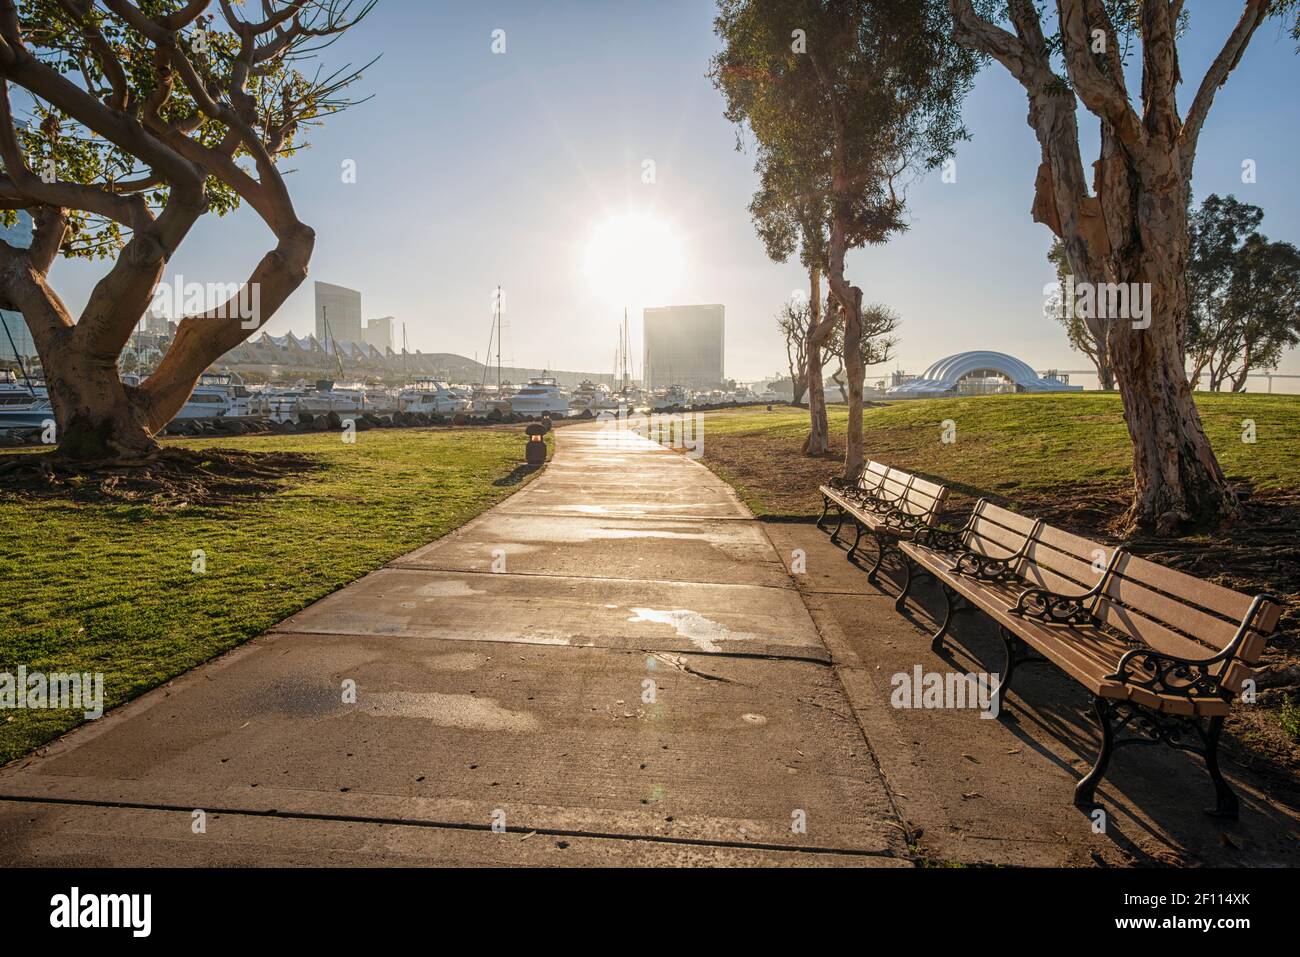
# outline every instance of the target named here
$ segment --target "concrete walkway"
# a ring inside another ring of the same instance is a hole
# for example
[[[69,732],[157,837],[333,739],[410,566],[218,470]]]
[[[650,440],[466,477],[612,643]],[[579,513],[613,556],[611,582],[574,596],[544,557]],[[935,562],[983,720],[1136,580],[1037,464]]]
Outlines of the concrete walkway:
[[[700,465],[634,436],[583,425],[559,429],[555,458],[536,482],[456,532],[393,562],[298,614],[264,635],[0,771],[0,865],[356,864],[516,865],[693,864],[908,865],[902,824],[804,603],[766,534],[724,484]]]

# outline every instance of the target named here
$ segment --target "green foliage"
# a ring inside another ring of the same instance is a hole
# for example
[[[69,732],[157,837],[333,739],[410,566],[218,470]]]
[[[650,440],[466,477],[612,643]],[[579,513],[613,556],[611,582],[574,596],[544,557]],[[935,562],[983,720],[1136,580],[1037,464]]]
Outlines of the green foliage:
[[[1279,723],[1283,731],[1296,740],[1300,742],[1300,698],[1293,696],[1288,696],[1283,702],[1279,711]]]
[[[148,99],[165,87],[169,93],[158,116],[204,146],[215,147],[227,136],[227,126],[199,110],[198,104],[146,36],[92,2],[85,21],[69,12],[62,0],[18,0],[18,16],[27,47],[35,57],[102,102],[109,103],[114,89],[103,65],[107,52],[123,71],[128,95],[125,112],[140,122]],[[14,124],[29,169],[43,178],[114,190],[120,184],[142,180],[151,172],[139,159],[104,137],[103,133],[17,86]],[[264,135],[273,130],[284,135],[274,152],[276,160],[291,156],[307,146],[306,131],[328,115],[350,105],[337,94],[355,75],[338,73],[324,80],[300,72],[292,55],[269,59],[247,78],[246,89],[256,106],[256,126]],[[236,68],[241,39],[223,21],[208,13],[178,33],[176,39],[209,94],[220,101]],[[68,209],[69,230],[61,251],[66,258],[114,258],[130,238],[130,228],[84,210]],[[212,174],[204,182],[209,211],[223,216],[239,206],[241,197],[231,185]],[[145,15],[155,19],[185,8],[186,0],[133,0]],[[155,213],[167,203],[169,186],[161,180],[139,193]],[[233,9],[254,17],[260,10],[236,2]],[[12,226],[17,212],[4,209],[0,219]],[[237,161],[251,156],[243,144],[232,155]],[[93,36],[102,37],[105,49],[96,51]]]
[[[951,43],[949,15],[945,0],[918,0],[904,4],[872,0],[720,0],[715,29],[724,45],[713,61],[711,77],[726,99],[725,116],[740,127],[739,143],[749,134],[758,144],[757,168],[762,185],[751,209],[770,256],[780,260],[792,253],[796,231],[806,238],[805,262],[817,259],[830,201],[844,225],[849,248],[882,241],[903,228],[905,175],[936,166],[952,153],[954,143],[966,136],[958,108],[972,81],[979,58]],[[836,197],[832,178],[837,140],[846,177]]]
[[[1236,391],[1245,387],[1246,374],[1256,369],[1275,369],[1285,350],[1300,343],[1300,250],[1288,243],[1270,241],[1257,231],[1264,215],[1260,207],[1212,194],[1189,216],[1190,248],[1188,267],[1189,311],[1186,348],[1193,363],[1193,375],[1208,374],[1210,388],[1216,390],[1227,384]]]

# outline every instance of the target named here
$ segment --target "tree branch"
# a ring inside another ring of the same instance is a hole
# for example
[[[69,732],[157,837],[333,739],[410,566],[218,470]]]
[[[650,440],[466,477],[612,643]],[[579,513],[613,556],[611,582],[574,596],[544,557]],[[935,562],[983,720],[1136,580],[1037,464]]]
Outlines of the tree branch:
[[[1100,70],[1091,53],[1090,25],[1085,13],[1083,0],[1058,0],[1058,14],[1064,58],[1072,85],[1086,107],[1113,127],[1119,140],[1130,148],[1140,146],[1145,136],[1143,127],[1123,87]],[[1108,17],[1099,25],[1110,37],[1115,34]]]
[[[1217,57],[1207,70],[1183,123],[1179,143],[1184,179],[1190,181],[1200,133],[1218,90],[1238,64],[1255,31],[1268,15],[1268,0],[1246,0],[1241,16]]]

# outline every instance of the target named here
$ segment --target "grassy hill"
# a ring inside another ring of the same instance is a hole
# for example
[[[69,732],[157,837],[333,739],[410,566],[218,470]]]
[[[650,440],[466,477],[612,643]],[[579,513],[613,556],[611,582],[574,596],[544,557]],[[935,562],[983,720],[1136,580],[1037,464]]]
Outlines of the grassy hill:
[[[1093,393],[1068,395],[1014,395],[910,401],[877,405],[864,411],[866,455],[944,481],[970,497],[990,496],[1015,503],[1027,493],[1035,500],[1067,490],[1082,491],[1090,497],[1132,487],[1131,449],[1118,394]],[[820,509],[816,484],[839,471],[848,412],[844,406],[833,406],[829,414],[834,448],[831,460],[814,460],[798,454],[807,432],[807,411],[783,407],[769,411],[750,409],[709,414],[705,427],[705,463],[738,487],[750,508],[758,515],[788,517],[816,515]],[[1256,491],[1294,489],[1300,482],[1300,396],[1203,394],[1197,398],[1207,433],[1229,477]],[[954,423],[956,441],[945,445],[940,437],[946,419]],[[1256,442],[1241,441],[1245,419],[1255,422]]]

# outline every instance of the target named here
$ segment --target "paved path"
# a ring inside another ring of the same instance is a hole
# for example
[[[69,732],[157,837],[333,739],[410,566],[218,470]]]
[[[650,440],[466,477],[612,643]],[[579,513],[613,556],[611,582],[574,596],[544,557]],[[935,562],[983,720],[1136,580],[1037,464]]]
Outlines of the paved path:
[[[559,429],[554,460],[533,484],[456,532],[393,562],[280,624],[271,632],[0,771],[0,864],[764,864],[905,865],[906,848],[894,808],[808,612],[768,538],[727,486],[698,464],[624,432],[619,438],[586,425]],[[343,687],[355,682],[356,702],[344,703]],[[196,834],[195,809],[203,810],[205,830]]]

